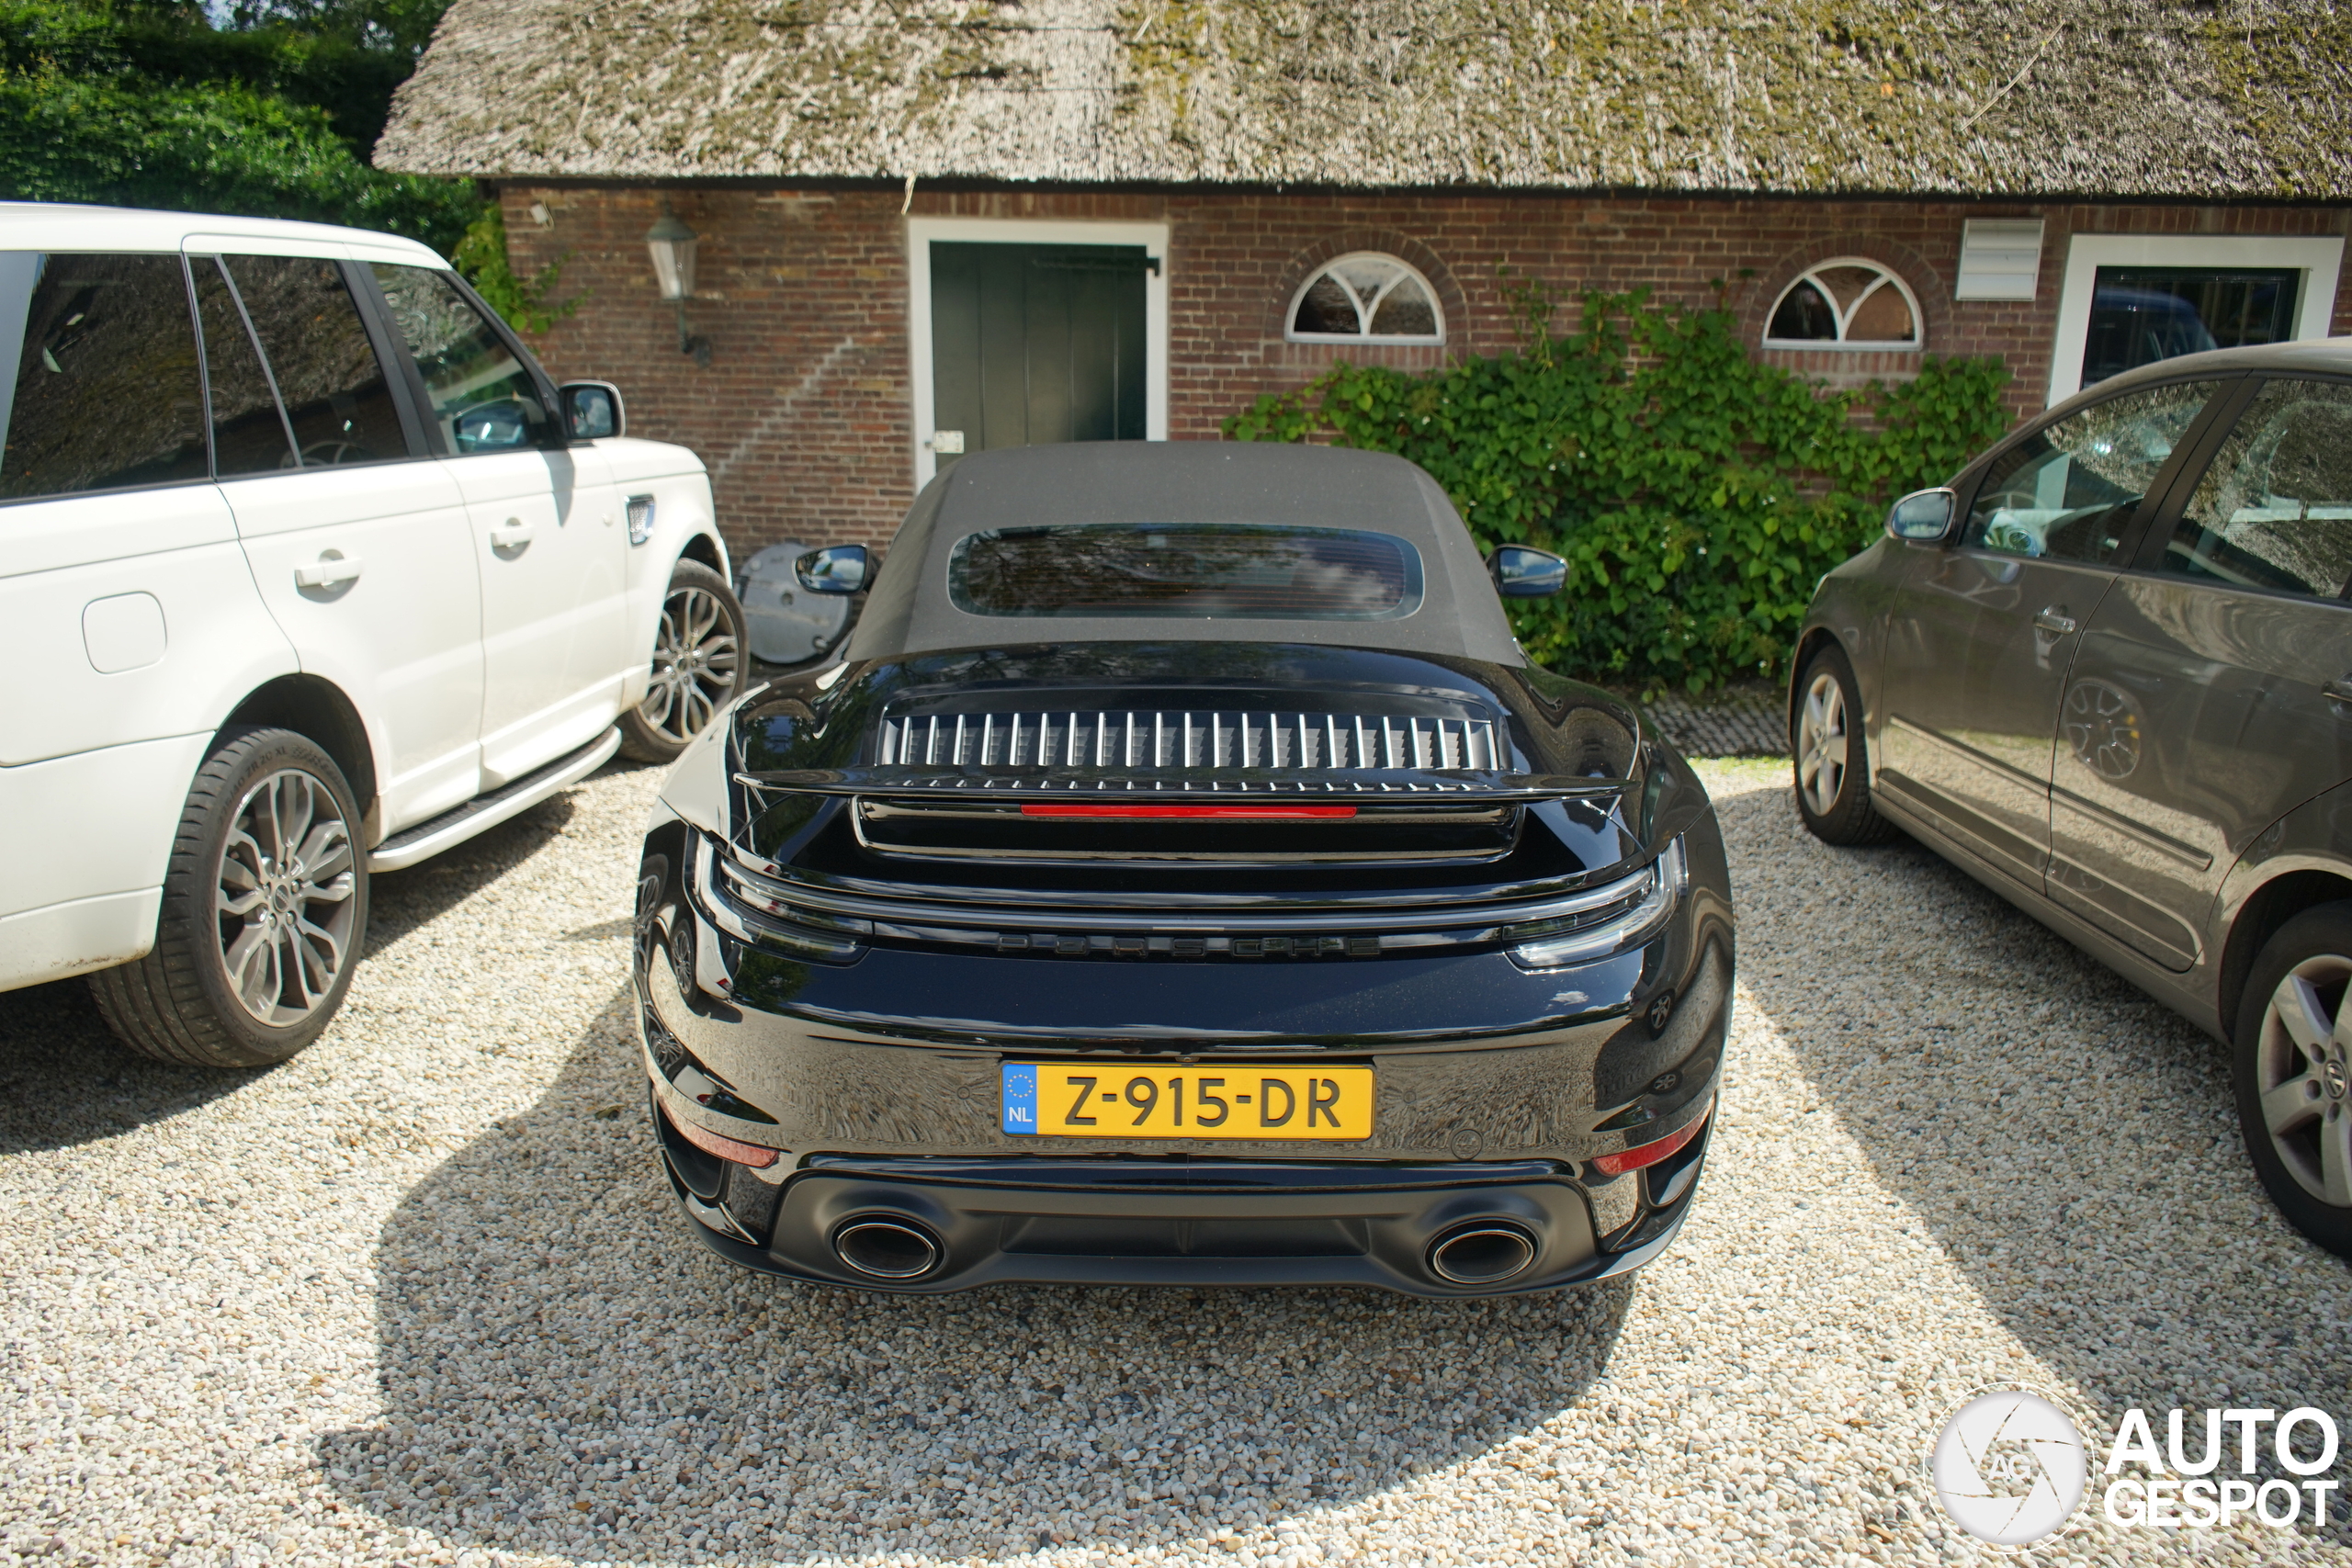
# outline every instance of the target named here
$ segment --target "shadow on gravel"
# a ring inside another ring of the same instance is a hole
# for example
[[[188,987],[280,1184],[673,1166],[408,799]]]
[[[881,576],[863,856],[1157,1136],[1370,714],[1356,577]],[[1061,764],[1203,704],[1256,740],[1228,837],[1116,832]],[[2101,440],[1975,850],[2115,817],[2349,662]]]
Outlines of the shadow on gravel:
[[[107,1027],[84,979],[74,978],[0,994],[0,1155],[63,1147],[118,1135],[151,1122],[198,1108],[248,1083],[266,1069],[224,1071],[170,1065],[150,1059],[125,1047]]]
[[[799,1553],[1012,1554],[1059,1541],[1114,1549],[1212,1537],[1223,1528],[1310,1517],[1544,1423],[1602,1373],[1633,1294],[1625,1282],[1562,1296],[1486,1303],[1429,1303],[1372,1293],[1001,1289],[947,1298],[910,1298],[801,1287],[734,1270],[689,1238],[656,1166],[624,990],[594,1024],[537,1105],[474,1141],[410,1191],[384,1225],[375,1258],[382,1426],[326,1436],[319,1459],[342,1499],[392,1524],[429,1529],[447,1544],[601,1559]]]
[[[1742,979],[1860,1147],[1884,1188],[1908,1203],[1983,1298],[2042,1363],[2076,1384],[2110,1420],[2124,1408],[2172,1405],[2343,1408],[2345,1267],[2290,1230],[2256,1185],[2238,1131],[2224,1047],[1926,849],[1905,838],[1882,850],[1831,850],[1804,834],[1787,794],[1775,789],[1718,803],[1735,865],[1774,870],[1735,882],[1742,929]]]
[[[562,833],[577,810],[572,794],[568,790],[533,807],[514,818],[422,863],[398,871],[379,873],[371,878],[368,953],[383,952],[531,858]]]
[[[198,1107],[235,1090],[269,1069],[227,1070],[188,1067],[155,1062],[122,1045],[107,1027],[83,979],[79,977],[0,994],[0,1154],[62,1147],[107,1137]],[[523,863],[561,833],[576,807],[567,791],[422,865],[372,878],[367,953],[380,953]],[[636,770],[640,765],[616,761],[593,777]],[[572,934],[585,941],[605,933],[605,926]],[[364,965],[354,984],[365,986]]]

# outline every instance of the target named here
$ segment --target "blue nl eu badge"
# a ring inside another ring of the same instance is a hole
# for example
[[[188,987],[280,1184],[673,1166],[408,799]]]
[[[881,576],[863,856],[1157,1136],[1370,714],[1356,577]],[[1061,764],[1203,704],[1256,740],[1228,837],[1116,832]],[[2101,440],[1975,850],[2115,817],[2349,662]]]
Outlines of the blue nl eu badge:
[[[1001,1127],[1006,1134],[1035,1135],[1039,1130],[1037,1116],[1037,1069],[1035,1066],[1006,1064],[1001,1068]]]

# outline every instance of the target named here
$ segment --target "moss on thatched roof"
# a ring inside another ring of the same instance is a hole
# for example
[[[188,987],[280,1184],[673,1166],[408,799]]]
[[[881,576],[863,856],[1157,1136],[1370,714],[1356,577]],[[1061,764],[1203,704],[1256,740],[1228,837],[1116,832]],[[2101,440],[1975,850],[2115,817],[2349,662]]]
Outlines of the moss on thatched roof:
[[[469,175],[808,179],[941,177],[1006,181],[1818,192],[2352,198],[2352,7],[2325,0],[457,0],[398,103],[376,159],[392,170]]]

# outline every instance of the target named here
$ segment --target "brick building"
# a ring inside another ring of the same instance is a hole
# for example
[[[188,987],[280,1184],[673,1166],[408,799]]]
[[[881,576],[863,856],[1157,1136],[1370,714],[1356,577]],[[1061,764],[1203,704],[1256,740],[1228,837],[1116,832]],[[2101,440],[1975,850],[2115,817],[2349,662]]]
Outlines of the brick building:
[[[1546,6],[1487,0],[643,0],[625,9],[559,0],[458,0],[399,103],[376,157],[387,168],[480,177],[500,193],[517,272],[562,262],[558,295],[583,301],[541,344],[552,370],[621,383],[636,431],[694,446],[709,462],[732,543],[885,539],[917,488],[957,451],[1026,440],[1129,435],[1204,440],[1259,392],[1299,385],[1337,359],[1427,367],[1517,341],[1501,268],[1565,291],[1649,285],[1662,299],[1729,301],[1757,355],[1831,381],[1905,376],[1928,354],[2003,355],[2021,414],[2130,364],[2200,346],[2352,331],[2343,255],[2352,190],[2352,20],[2320,0],[1580,0]],[[684,319],[707,354],[682,354],[676,308],[659,298],[646,236],[665,208],[697,234],[698,275]]]

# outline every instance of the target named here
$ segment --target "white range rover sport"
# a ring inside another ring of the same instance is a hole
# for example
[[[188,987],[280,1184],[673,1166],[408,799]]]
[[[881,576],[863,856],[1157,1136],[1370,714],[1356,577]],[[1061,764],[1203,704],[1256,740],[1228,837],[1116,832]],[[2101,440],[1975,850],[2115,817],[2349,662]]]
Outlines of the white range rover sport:
[[[401,238],[313,224],[82,207],[0,204],[0,990],[87,973],[105,1017],[131,1046],[177,1063],[253,1066],[284,1059],[314,1039],[341,1003],[365,942],[368,875],[424,861],[582,778],[618,750],[648,761],[671,758],[743,683],[744,630],[703,463],[682,446],[625,438],[620,395],[605,382],[555,386],[503,321],[432,251]]]

